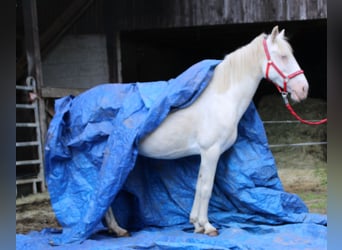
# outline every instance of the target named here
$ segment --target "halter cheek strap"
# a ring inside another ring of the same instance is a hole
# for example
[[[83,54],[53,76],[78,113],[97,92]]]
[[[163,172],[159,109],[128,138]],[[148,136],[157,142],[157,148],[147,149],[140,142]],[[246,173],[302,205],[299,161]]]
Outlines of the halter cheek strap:
[[[283,91],[278,85],[274,83],[276,86],[279,92],[282,93],[282,92],[287,93],[287,84],[289,80],[299,75],[304,73],[304,71],[300,69],[300,70],[294,72],[286,76],[279,68],[271,59],[269,51],[267,46],[267,42],[266,37],[263,41],[263,44],[267,60],[266,73],[266,79],[273,83],[273,82],[269,77],[269,71],[272,66],[283,79]]]

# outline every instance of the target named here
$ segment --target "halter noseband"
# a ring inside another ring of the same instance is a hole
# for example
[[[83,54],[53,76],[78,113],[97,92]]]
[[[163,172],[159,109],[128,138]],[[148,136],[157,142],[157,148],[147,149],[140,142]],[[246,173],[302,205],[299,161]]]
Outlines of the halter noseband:
[[[300,70],[294,72],[286,76],[272,60],[267,46],[267,42],[266,38],[264,38],[263,43],[263,45],[267,60],[266,73],[266,79],[275,84],[277,88],[280,93],[287,93],[287,84],[289,80],[299,75],[304,73],[304,71],[300,69]],[[283,85],[283,90],[269,78],[269,73],[271,66],[272,66],[283,79],[284,80]]]

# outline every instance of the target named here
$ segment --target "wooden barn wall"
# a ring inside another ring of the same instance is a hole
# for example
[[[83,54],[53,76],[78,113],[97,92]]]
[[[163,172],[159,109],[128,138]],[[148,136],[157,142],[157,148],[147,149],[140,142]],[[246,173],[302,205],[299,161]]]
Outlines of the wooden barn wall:
[[[265,22],[310,20],[323,19],[327,18],[327,0],[261,0],[123,0],[95,0],[92,4],[80,19],[72,27],[70,32],[74,34],[95,33],[102,33],[108,30],[114,31],[127,30],[134,30],[162,28],[203,26]],[[58,7],[56,11],[50,10],[43,16],[55,15],[58,11]]]
[[[158,28],[181,27],[216,25],[239,23],[269,22],[276,21],[310,20],[327,18],[327,0],[302,0],[298,1],[292,0],[238,0],[166,0],[162,1],[158,0],[127,0],[123,1],[117,0],[104,0],[105,15],[111,15],[111,23],[114,30],[132,30]]]

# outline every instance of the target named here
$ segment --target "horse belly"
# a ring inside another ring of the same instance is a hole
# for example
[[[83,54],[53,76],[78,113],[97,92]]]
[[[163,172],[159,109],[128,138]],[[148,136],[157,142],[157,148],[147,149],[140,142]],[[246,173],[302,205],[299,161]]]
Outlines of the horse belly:
[[[138,148],[139,150],[139,154],[145,156],[153,158],[162,159],[175,159],[195,154],[199,154],[199,152],[196,140],[194,124],[191,120],[192,115],[188,115],[182,110],[172,114],[167,117],[162,124],[151,133],[141,140]]]

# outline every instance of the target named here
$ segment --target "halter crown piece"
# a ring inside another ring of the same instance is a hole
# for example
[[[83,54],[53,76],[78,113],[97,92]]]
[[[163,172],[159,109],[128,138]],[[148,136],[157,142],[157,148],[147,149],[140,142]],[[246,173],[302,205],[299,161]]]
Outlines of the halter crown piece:
[[[281,94],[283,98],[286,107],[295,118],[301,122],[305,124],[312,125],[317,125],[322,124],[327,122],[327,118],[315,122],[302,119],[293,109],[288,100],[287,84],[289,80],[299,75],[304,73],[304,71],[300,69],[286,76],[272,60],[267,46],[267,42],[266,38],[264,38],[263,43],[263,45],[267,60],[267,64],[266,69],[265,78],[269,81],[273,83]],[[273,82],[269,77],[269,72],[271,67],[273,67],[276,71],[283,79],[283,89],[278,85]]]

